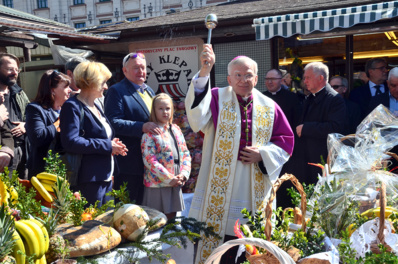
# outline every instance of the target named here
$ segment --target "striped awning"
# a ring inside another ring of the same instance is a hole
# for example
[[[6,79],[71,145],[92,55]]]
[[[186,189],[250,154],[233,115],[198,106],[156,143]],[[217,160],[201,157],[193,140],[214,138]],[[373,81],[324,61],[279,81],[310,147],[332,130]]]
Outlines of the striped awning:
[[[352,7],[319,11],[283,15],[259,18],[253,20],[253,27],[255,27],[256,36],[256,40],[265,40],[270,39],[275,36],[288,37],[298,34],[306,35],[316,31],[321,31],[326,32],[336,28],[348,28],[361,23],[371,23],[379,20],[392,18],[398,16],[398,1],[391,1],[389,2],[385,2],[373,4]]]

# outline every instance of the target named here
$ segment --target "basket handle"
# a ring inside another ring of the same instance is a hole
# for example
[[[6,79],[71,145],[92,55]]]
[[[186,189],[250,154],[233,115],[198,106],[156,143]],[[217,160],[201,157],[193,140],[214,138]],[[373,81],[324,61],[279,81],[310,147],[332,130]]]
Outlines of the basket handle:
[[[272,204],[274,200],[276,197],[276,193],[279,188],[284,181],[290,180],[299,192],[301,196],[301,208],[302,214],[304,218],[302,222],[302,228],[305,233],[306,227],[306,219],[305,221],[306,209],[307,205],[306,194],[303,187],[296,177],[294,175],[290,174],[284,174],[284,175],[277,179],[272,188],[271,193],[269,200],[265,209],[266,218],[265,233],[267,240],[270,241],[271,237],[272,225],[271,221],[272,211]]]
[[[386,245],[385,242],[384,227],[385,229],[385,218],[386,200],[386,187],[384,182],[382,182],[380,192],[380,209],[379,226],[379,230],[378,237],[381,244]]]
[[[230,248],[236,246],[248,244],[266,249],[266,250],[272,254],[278,259],[280,263],[287,264],[295,264],[294,260],[284,251],[271,242],[258,238],[245,238],[241,239],[235,239],[228,241],[222,245],[216,248],[207,259],[204,264],[218,264],[223,254]]]

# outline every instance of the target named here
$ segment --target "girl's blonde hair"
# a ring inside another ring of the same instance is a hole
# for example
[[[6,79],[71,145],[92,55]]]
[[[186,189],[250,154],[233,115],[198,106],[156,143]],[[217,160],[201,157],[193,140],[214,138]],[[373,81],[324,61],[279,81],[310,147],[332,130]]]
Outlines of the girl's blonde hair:
[[[166,99],[170,101],[171,106],[171,110],[170,121],[169,119],[170,125],[173,121],[174,110],[173,101],[172,99],[168,94],[164,93],[160,93],[155,96],[152,101],[152,105],[151,112],[150,116],[149,121],[153,122],[157,122],[157,120],[155,110],[156,102],[162,100],[162,99]]]
[[[100,90],[102,83],[110,79],[112,75],[108,68],[102,63],[98,62],[92,62],[88,61],[79,63],[73,72],[73,78],[75,81],[77,87],[84,90],[87,89],[96,89]]]

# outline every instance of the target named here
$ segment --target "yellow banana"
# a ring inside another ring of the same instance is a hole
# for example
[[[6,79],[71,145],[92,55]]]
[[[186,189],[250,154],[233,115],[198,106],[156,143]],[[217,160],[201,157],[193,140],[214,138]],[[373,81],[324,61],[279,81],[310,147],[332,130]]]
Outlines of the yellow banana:
[[[53,187],[51,187],[55,184],[54,183],[52,184],[48,184],[41,181],[42,186],[43,184],[44,189],[45,189],[50,192],[54,192]]]
[[[8,199],[9,195],[7,191],[7,188],[3,181],[0,178],[0,205],[5,204],[7,207],[8,203]]]
[[[47,230],[43,223],[36,219],[32,218],[29,220],[35,223],[39,226],[43,233],[45,242],[45,250],[44,248],[45,253],[48,251],[49,247],[49,235]]]
[[[51,180],[47,180],[39,179],[42,184],[44,183],[50,185],[54,185],[55,183],[55,182]]]
[[[33,176],[31,179],[31,182],[33,186],[47,202],[53,202],[53,198],[43,186],[37,178]]]
[[[12,185],[10,189],[10,194],[12,199],[12,203],[13,205],[17,204],[18,200],[18,194],[14,187]]]
[[[25,248],[22,240],[18,232],[14,230],[13,236],[12,236],[15,241],[15,242],[12,253],[11,252],[12,256],[16,259],[16,264],[25,264]],[[23,254],[18,254],[19,249]]]
[[[47,264],[46,258],[45,255],[40,259],[40,264]]]
[[[30,220],[20,220],[21,222],[25,224],[31,229],[33,233],[36,238],[36,242],[39,246],[39,254],[35,257],[38,259],[40,259],[45,253],[46,244],[43,232],[41,228],[37,224]]]
[[[28,256],[30,256],[34,254],[35,254],[36,259],[39,255],[40,253],[40,247],[36,237],[33,233],[32,229],[26,224],[21,221],[16,221],[15,223],[15,227],[18,232],[20,235],[24,240],[25,249],[27,257]]]
[[[37,173],[36,177],[41,180],[49,180],[55,182],[57,181],[57,177],[58,177],[63,180],[63,178],[58,176],[54,174],[43,172],[38,174]]]
[[[361,216],[373,217],[375,215],[376,217],[380,217],[380,207],[376,208],[370,209],[362,213]],[[398,213],[398,210],[394,208],[390,207],[386,207],[385,212],[385,217],[387,218],[393,213]]]

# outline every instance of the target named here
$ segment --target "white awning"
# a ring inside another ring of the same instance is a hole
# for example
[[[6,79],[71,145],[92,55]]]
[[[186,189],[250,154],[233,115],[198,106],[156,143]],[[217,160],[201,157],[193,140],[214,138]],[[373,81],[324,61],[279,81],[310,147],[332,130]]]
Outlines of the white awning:
[[[270,39],[275,36],[288,37],[298,34],[306,35],[316,31],[326,32],[336,28],[348,28],[361,23],[371,23],[379,20],[392,18],[398,16],[398,1],[393,1],[389,2],[385,2],[346,8],[334,9],[320,11],[291,14],[259,18],[253,20],[253,27],[255,27],[256,36],[256,40],[265,40]]]

